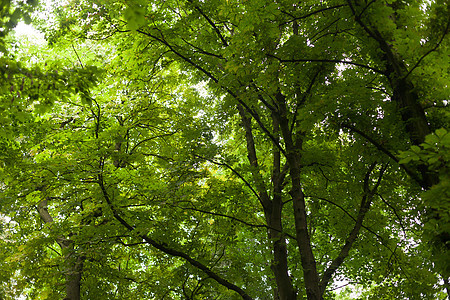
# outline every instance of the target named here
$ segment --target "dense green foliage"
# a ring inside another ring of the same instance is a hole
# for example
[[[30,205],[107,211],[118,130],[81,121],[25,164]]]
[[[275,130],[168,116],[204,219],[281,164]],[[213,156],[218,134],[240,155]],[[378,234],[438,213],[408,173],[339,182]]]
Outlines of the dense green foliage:
[[[47,43],[40,46],[7,34],[19,17],[13,4],[2,4],[2,26],[8,28],[0,38],[0,90],[0,216],[2,223],[0,244],[0,299],[146,299],[445,299],[449,290],[450,207],[449,148],[449,9],[446,1],[335,0],[325,1],[255,0],[159,0],[153,1],[73,0],[36,9],[34,24],[45,34]]]

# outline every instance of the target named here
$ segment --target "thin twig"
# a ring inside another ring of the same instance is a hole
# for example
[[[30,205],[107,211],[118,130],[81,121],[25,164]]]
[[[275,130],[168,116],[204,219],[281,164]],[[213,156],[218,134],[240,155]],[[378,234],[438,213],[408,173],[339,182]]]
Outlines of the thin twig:
[[[216,161],[199,155],[193,155],[196,157],[201,159],[206,160],[214,164],[228,168],[230,170],[244,182],[244,183],[252,192],[257,198],[260,202],[262,201],[260,198],[260,197],[256,191],[255,191],[251,185],[242,175],[229,165],[227,163],[219,162]]]
[[[333,59],[282,59],[278,57],[271,54],[267,54],[267,55],[276,59],[280,62],[285,63],[289,62],[293,63],[298,62],[309,62],[311,63],[316,62],[321,63],[319,62],[326,63],[339,63],[352,65],[371,70],[372,71],[379,74],[386,75],[386,72],[385,72],[381,70],[370,66],[355,62],[343,60]]]
[[[408,72],[404,77],[405,80],[410,74],[411,74],[413,70],[417,68],[424,58],[434,51],[436,51],[439,46],[440,46],[442,42],[449,30],[450,22],[447,22],[447,25],[441,38],[435,46],[424,54],[416,63]]]
[[[84,69],[83,63],[82,63],[80,58],[73,44],[72,43],[72,47],[75,53],[82,68]]]

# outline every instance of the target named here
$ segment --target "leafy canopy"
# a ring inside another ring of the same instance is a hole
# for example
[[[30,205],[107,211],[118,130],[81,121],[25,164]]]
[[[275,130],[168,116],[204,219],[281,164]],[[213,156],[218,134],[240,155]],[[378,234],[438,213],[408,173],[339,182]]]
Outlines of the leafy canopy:
[[[126,1],[101,0],[56,2],[45,20],[37,13],[33,23],[46,35],[47,45],[32,45],[4,32],[0,39],[0,77],[0,121],[0,215],[2,222],[0,272],[0,298],[12,299],[24,296],[33,299],[348,299],[444,299],[449,290],[449,163],[448,63],[448,8],[444,1],[290,1],[286,0]],[[8,14],[0,21],[13,28],[22,8],[3,1],[0,9]]]

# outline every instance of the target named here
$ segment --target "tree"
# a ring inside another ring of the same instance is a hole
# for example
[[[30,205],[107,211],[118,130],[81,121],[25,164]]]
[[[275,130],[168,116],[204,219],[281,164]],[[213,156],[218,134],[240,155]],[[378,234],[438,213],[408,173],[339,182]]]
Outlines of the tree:
[[[6,196],[22,191],[23,207],[47,201],[60,219],[41,231],[46,236],[28,244],[29,257],[41,252],[40,266],[48,266],[47,258],[59,267],[61,259],[45,248],[62,236],[71,241],[70,256],[81,260],[83,267],[78,270],[81,294],[93,299],[99,295],[145,298],[223,298],[333,299],[333,283],[342,277],[364,287],[368,298],[443,298],[440,277],[448,286],[448,180],[447,169],[449,141],[447,107],[448,71],[442,61],[448,48],[448,8],[444,2],[350,1],[307,2],[273,1],[190,1],[119,2],[73,2],[58,10],[59,28],[45,29],[53,46],[67,50],[76,38],[91,46],[98,40],[99,59],[103,59],[107,73],[100,84],[88,87],[92,94],[83,93],[84,106],[75,100],[59,103],[47,117],[61,122],[41,121],[39,132],[20,144],[22,154],[33,148],[37,151],[15,168],[5,168]],[[48,285],[62,280],[50,275],[45,281],[42,271],[30,270],[19,276],[39,279],[44,287],[33,285],[37,292],[48,291]],[[25,234],[36,231],[36,223],[17,219]]]
[[[19,165],[28,167],[20,161],[29,161],[33,154],[31,147],[24,148],[30,139],[39,139],[43,130],[37,129],[43,125],[41,117],[51,108],[57,99],[67,98],[80,94],[83,99],[89,98],[88,90],[98,80],[99,70],[93,66],[80,69],[67,67],[63,68],[60,61],[49,60],[43,53],[36,54],[36,47],[26,41],[18,41],[13,37],[7,35],[17,24],[20,18],[30,21],[29,13],[36,4],[33,0],[13,5],[8,1],[3,1],[1,7],[2,17],[1,21],[3,25],[0,37],[1,64],[0,69],[2,80],[0,86],[1,112],[2,128],[0,136],[0,144],[2,153],[0,168],[2,172],[2,192],[8,190],[9,186],[19,179],[23,170],[18,169]],[[20,266],[19,261],[23,256],[24,246],[12,247],[11,232],[6,231],[1,240],[5,250],[4,256],[6,268],[2,270],[2,289],[0,296],[15,298],[14,280],[11,281]],[[79,295],[79,282],[80,278],[76,279],[77,275],[73,276],[79,264],[72,260],[72,242],[62,235],[56,235],[55,240],[65,253],[64,266],[67,277],[67,294],[70,299],[72,294]],[[28,224],[37,225],[27,221],[23,213],[29,212],[29,208],[22,210],[16,206],[25,203],[8,197],[6,192],[0,208],[2,219],[7,222],[11,221],[11,217],[26,228]],[[53,223],[53,218],[48,212],[46,198],[35,204],[40,216],[45,223]],[[45,187],[36,182],[35,178],[31,180],[34,190],[28,191],[27,195],[18,193],[19,197],[28,196],[27,200],[34,199],[36,193],[42,192]],[[23,271],[25,274],[32,266],[28,265],[33,258],[27,257]],[[40,64],[31,64],[29,59],[34,56],[39,56]],[[44,238],[41,242],[31,243],[33,247],[40,248],[48,239]],[[27,49],[21,49],[20,44],[27,44]],[[23,241],[21,236],[15,243],[21,244]],[[43,289],[41,293],[48,294],[48,289]],[[41,285],[37,283],[33,288],[39,289]],[[19,230],[18,234],[23,236],[23,231]],[[10,226],[2,226],[2,231]],[[52,56],[57,53],[53,50]],[[17,177],[8,177],[12,174]]]

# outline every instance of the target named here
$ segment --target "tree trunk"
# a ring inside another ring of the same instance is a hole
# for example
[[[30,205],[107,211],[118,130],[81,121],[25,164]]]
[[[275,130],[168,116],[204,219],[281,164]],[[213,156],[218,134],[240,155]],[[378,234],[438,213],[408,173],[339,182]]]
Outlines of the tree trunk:
[[[281,220],[283,203],[281,195],[283,176],[280,171],[281,167],[281,161],[279,149],[274,144],[272,174],[273,196],[271,201],[259,170],[258,162],[251,125],[251,119],[247,117],[242,107],[238,106],[241,117],[243,127],[246,133],[246,140],[248,156],[249,161],[252,167],[252,173],[256,186],[258,192],[260,196],[260,200],[263,207],[267,224],[269,226],[268,235],[269,240],[272,242],[273,260],[271,265],[271,269],[275,277],[277,288],[276,294],[279,300],[296,300],[296,292],[294,288],[288,271],[287,250],[286,240],[282,230],[282,224]],[[273,130],[276,134],[278,130],[278,122],[274,119]]]
[[[59,245],[62,251],[67,253],[65,257],[64,266],[64,271],[66,279],[65,287],[66,295],[65,300],[80,300],[80,295],[81,279],[83,262],[82,258],[78,256],[73,248],[73,242],[61,235],[56,238],[56,241]],[[40,216],[45,223],[53,223],[53,218],[49,213],[47,207],[47,199],[41,201],[38,205],[38,211]]]
[[[286,241],[285,237],[282,233],[281,218],[281,206],[277,203],[273,205],[273,209],[267,210],[265,214],[268,225],[271,228],[268,232],[268,237],[272,242],[273,260],[271,266],[271,268],[275,277],[277,288],[278,299],[283,300],[287,300],[296,299],[296,292],[293,287],[291,279],[288,272],[287,249]]]
[[[392,101],[396,103],[397,110],[402,119],[406,131],[409,135],[409,139],[413,145],[419,145],[424,142],[425,136],[431,133],[426,115],[412,81],[410,80],[408,68],[401,56],[393,48],[392,43],[383,36],[378,29],[370,24],[370,22],[365,22],[355,8],[364,6],[361,1],[354,1],[359,5],[354,5],[348,0],[349,5],[353,12],[356,21],[372,39],[376,41],[383,53],[381,59],[385,62],[386,68],[385,74],[393,91]],[[428,189],[439,181],[438,177],[424,165],[418,165],[417,170],[421,175],[421,185],[423,189]],[[374,60],[379,60],[381,57],[374,57]]]
[[[289,166],[289,171],[292,185],[290,193],[293,203],[296,234],[297,242],[299,248],[307,297],[308,300],[322,300],[320,289],[319,278],[316,265],[316,261],[313,253],[308,229],[305,198],[301,186],[301,179],[300,154],[302,138],[299,132],[295,143],[292,132],[289,127],[289,123],[287,117],[287,110],[284,95],[278,92],[276,98],[279,109],[278,118],[285,146],[286,154],[286,159]]]
[[[66,300],[80,300],[81,281],[83,264],[83,259],[76,255],[73,249],[70,249],[71,253],[67,255],[65,259],[67,264],[65,269],[66,277]]]

